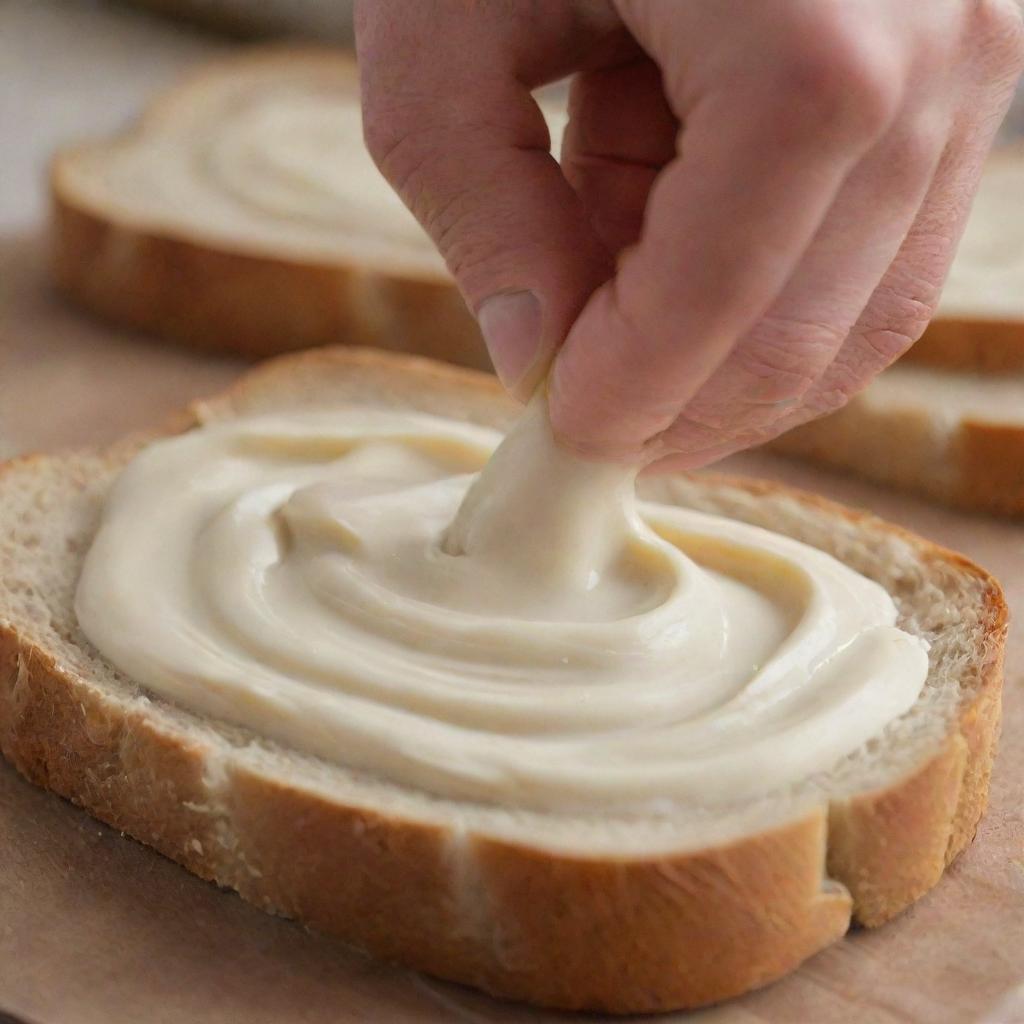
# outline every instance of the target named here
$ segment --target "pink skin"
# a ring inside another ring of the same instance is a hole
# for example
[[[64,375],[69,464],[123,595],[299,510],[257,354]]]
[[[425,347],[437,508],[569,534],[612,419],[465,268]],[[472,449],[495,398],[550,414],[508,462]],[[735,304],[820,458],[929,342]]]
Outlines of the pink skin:
[[[500,376],[511,392],[525,399],[552,365],[550,398],[552,421],[561,441],[587,456],[697,467],[839,407],[917,340],[935,309],[988,149],[1024,64],[1024,29],[1016,0],[553,0],[366,0],[356,6],[366,141],[377,164],[435,240],[481,325]],[[574,75],[561,166],[549,155],[548,131],[530,90],[569,74]]]

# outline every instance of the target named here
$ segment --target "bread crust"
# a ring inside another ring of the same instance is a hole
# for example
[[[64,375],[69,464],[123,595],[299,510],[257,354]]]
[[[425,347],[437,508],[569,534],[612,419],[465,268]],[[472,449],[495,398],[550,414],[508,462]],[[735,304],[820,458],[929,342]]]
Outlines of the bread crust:
[[[935,450],[936,425],[927,414],[914,408],[874,410],[857,397],[843,410],[797,428],[770,443],[770,448],[827,466],[853,471],[858,475],[961,508],[1014,518],[1024,516],[1024,424],[985,422],[966,416]],[[1007,377],[1024,373],[1024,320],[969,312],[945,312],[941,308],[922,336],[899,361],[949,372],[952,387],[957,373]],[[1024,145],[1005,146],[991,155],[988,162],[1024,168]]]
[[[60,794],[206,878],[233,888],[262,908],[292,916],[387,959],[503,996],[559,1008],[631,1013],[697,1006],[727,998],[777,978],[846,932],[852,914],[868,926],[889,919],[928,889],[971,838],[984,808],[997,728],[1006,607],[997,584],[968,561],[894,527],[885,527],[912,542],[923,556],[979,577],[985,584],[985,658],[977,685],[941,748],[907,777],[880,791],[806,808],[782,825],[708,849],[619,857],[574,854],[399,816],[326,796],[314,786],[275,778],[240,746],[227,753],[180,724],[192,717],[141,696],[127,706],[0,621],[0,750],[25,777]],[[425,388],[468,392],[483,404],[499,400],[494,381],[479,374],[380,353],[334,350],[283,359],[255,371],[225,395],[195,407],[191,422],[240,410],[278,382],[349,372],[415,375]],[[777,494],[859,524],[872,518],[772,483],[728,481],[754,495]],[[6,465],[0,478],[34,469],[31,458]]]
[[[52,265],[58,287],[67,295],[102,319],[202,350],[228,352],[254,358],[313,347],[342,344],[367,345],[424,355],[483,370],[490,365],[477,325],[451,281],[441,276],[418,278],[349,263],[301,261],[239,251],[118,221],[112,210],[101,213],[77,204],[74,196],[60,190],[60,158],[53,171],[52,224]]]
[[[1024,515],[1024,427],[1009,424],[987,423],[967,418],[962,423],[953,444],[953,455],[959,470],[959,484],[953,498],[953,503],[966,507],[982,509],[1004,516],[1017,517]]]
[[[985,315],[980,307],[978,312],[948,311],[941,307],[921,338],[901,359],[909,362],[954,371],[989,374],[1009,374],[1024,371],[1024,320]],[[1024,177],[1024,145],[1019,142],[998,147],[989,157],[986,165],[989,169],[1000,166],[1012,168],[1014,174]],[[1013,210],[1006,210],[1006,216],[1013,216]]]
[[[929,325],[923,335],[902,357],[902,361],[953,371],[992,374],[1009,374],[1024,371],[1024,322],[1005,319],[977,317],[948,317],[940,314]]]
[[[939,435],[929,413],[915,408],[875,410],[860,397],[854,397],[846,407],[828,416],[793,429],[770,442],[767,448],[829,467],[851,471],[861,477],[932,498],[950,506],[1012,518],[1024,517],[1024,426],[985,422],[966,416],[949,435]]]
[[[114,207],[98,206],[76,192],[67,169],[95,145],[72,146],[56,154],[51,167],[51,262],[57,285],[64,293],[100,318],[171,341],[206,350],[225,351],[257,358],[318,346],[352,344],[415,353],[478,369],[489,369],[490,363],[475,320],[448,274],[429,265],[394,267],[351,254],[332,259],[290,257],[262,247],[207,240],[192,232],[137,221]],[[151,102],[130,132],[100,146],[144,137],[209,82],[230,73],[246,74],[257,68],[328,69],[349,77],[353,94],[359,89],[355,62],[341,53],[313,48],[270,47],[212,61]]]

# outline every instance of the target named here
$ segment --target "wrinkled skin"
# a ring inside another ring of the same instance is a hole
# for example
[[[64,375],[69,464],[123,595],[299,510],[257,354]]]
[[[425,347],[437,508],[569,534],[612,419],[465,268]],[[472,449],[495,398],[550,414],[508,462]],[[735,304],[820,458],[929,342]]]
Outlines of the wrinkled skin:
[[[366,141],[375,161],[437,243],[483,329],[502,381],[520,398],[530,394],[551,364],[551,420],[563,442],[594,458],[661,460],[658,465],[699,466],[839,407],[917,340],[935,309],[985,157],[1024,61],[1021,11],[1010,0],[378,0],[357,6]],[[561,166],[549,155],[548,130],[530,90],[573,74]]]

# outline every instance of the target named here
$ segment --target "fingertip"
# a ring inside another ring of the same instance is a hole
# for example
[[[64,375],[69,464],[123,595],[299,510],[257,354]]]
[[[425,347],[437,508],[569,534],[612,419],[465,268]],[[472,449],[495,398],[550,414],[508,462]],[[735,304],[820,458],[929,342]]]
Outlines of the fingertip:
[[[520,400],[526,400],[536,387],[548,366],[551,354],[544,351],[543,311],[540,299],[530,289],[494,294],[481,304],[477,314],[479,325],[498,377],[504,387]]]
[[[571,379],[572,368],[567,369],[559,356],[548,378],[549,415],[554,436],[561,447],[588,461],[635,463],[646,461],[644,437],[639,433],[618,427],[621,419],[614,400],[597,390],[581,391]]]
[[[619,461],[637,459],[647,450],[648,441],[670,425],[678,411],[678,384],[669,362],[658,353],[645,329],[646,311],[634,318],[622,315],[622,282],[620,273],[618,280],[604,284],[592,294],[559,351],[550,376],[551,419],[555,432],[567,446],[589,458]]]

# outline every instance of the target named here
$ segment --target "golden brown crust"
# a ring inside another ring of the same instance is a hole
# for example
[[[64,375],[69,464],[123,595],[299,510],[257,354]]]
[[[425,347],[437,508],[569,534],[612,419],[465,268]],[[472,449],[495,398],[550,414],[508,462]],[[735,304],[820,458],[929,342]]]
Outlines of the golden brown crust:
[[[26,778],[56,792],[206,878],[231,887],[262,908],[299,919],[384,958],[503,996],[570,1009],[641,1012],[711,1003],[776,979],[847,931],[850,899],[840,887],[822,889],[823,813],[713,851],[620,862],[573,858],[494,839],[465,839],[479,882],[461,879],[453,861],[451,831],[342,804],[250,769],[235,768],[218,796],[223,818],[203,811],[211,795],[204,780],[207,751],[182,735],[169,735],[157,713],[118,716],[94,689],[61,672],[53,659],[25,646],[13,630],[0,627],[0,750]],[[466,905],[486,892],[492,905],[480,913],[479,930],[466,927]],[[230,854],[224,855],[224,827],[232,836]]]
[[[399,382],[415,381],[415,391],[442,395],[453,404],[452,414],[467,417],[476,408],[485,410],[490,420],[498,410],[509,424],[523,407],[510,398],[495,376],[417,355],[400,354],[373,348],[349,347],[321,347],[297,354],[287,354],[266,360],[251,368],[234,384],[223,392],[195,402],[187,414],[190,424],[224,416],[245,415],[271,397],[278,402],[287,394],[291,403],[306,404],[323,396],[332,398],[345,379],[357,373],[361,381],[369,381],[382,393],[393,390],[406,394]]]
[[[114,712],[99,690],[72,674],[63,672],[49,653],[23,641],[12,628],[0,625],[0,751],[28,780],[70,799],[100,819],[136,837],[203,877],[212,880],[220,867],[207,861],[203,853],[217,848],[210,817],[200,810],[207,792],[203,777],[205,753],[182,733],[173,736],[151,708],[139,708],[136,713]]]
[[[982,422],[966,417],[947,437],[940,433],[928,412],[916,408],[876,410],[857,397],[846,407],[822,419],[802,425],[771,441],[768,448],[824,466],[850,471],[859,476],[928,497],[954,507],[1013,518],[1024,516],[1024,426]]]
[[[924,556],[987,580],[986,628],[988,661],[944,748],[914,773],[883,791],[808,810],[786,824],[711,849],[653,856],[599,857],[559,853],[504,839],[411,820],[331,799],[309,786],[284,782],[231,748],[196,738],[178,723],[187,716],[141,697],[131,704],[116,702],[7,625],[0,624],[0,750],[27,778],[60,793],[199,874],[233,888],[262,907],[298,918],[381,956],[497,994],[562,1008],[636,1012],[700,1005],[737,994],[786,973],[847,930],[852,892],[857,918],[874,925],[896,914],[936,881],[944,863],[969,841],[983,809],[996,731],[1006,608],[997,585],[965,560],[892,527]],[[293,373],[300,385],[352,368],[421,377],[424,387],[480,390],[484,402],[495,397],[494,382],[480,375],[380,353],[325,351],[279,361],[253,373],[226,396],[196,408],[198,414],[226,414],[273,384],[274,374]],[[786,491],[792,500],[859,524],[871,518],[808,495]],[[720,480],[754,495],[785,492],[778,484]],[[823,877],[827,843],[829,872],[845,889]]]
[[[476,323],[451,282],[442,276],[417,278],[349,264],[291,260],[230,250],[172,234],[146,230],[76,205],[75,197],[60,190],[59,169],[55,170],[52,221],[52,263],[59,288],[89,310],[104,319],[166,339],[206,350],[229,351],[254,358],[322,345],[371,345],[416,353],[480,369],[489,365]]]
[[[1024,321],[982,318],[954,318],[941,315],[932,321],[921,338],[903,355],[902,361],[954,371],[993,374],[1017,373],[1024,370]]]
[[[1024,320],[992,316],[945,313],[941,307],[922,337],[902,358],[906,361],[943,369],[965,372],[996,374],[1016,373],[1024,370]],[[989,171],[1001,165],[1011,167],[1018,176],[1024,168],[1024,145],[1017,143],[1000,146],[990,154],[986,165]],[[1017,212],[1007,207],[1006,216],[1012,216]],[[987,211],[977,211],[982,217]]]
[[[254,902],[298,918],[380,956],[505,997],[569,1009],[645,1012],[716,1001],[773,980],[847,931],[850,898],[838,887],[823,893],[821,875],[824,820],[820,812],[776,830],[713,851],[648,859],[605,860],[556,854],[493,838],[470,838],[340,805],[246,772],[234,779],[235,813],[247,865],[259,871],[242,877],[239,891]],[[281,829],[281,821],[298,822],[297,836]],[[714,915],[708,915],[708,893],[717,894]]]
[[[997,514],[1014,517],[1024,515],[1024,425],[986,423],[966,418],[962,423],[952,444],[952,454],[959,469],[959,480],[951,499],[960,506],[987,510]]]
[[[630,1009],[620,1002],[623,983],[632,991],[650,993],[644,1011],[699,1005],[736,995],[774,980],[847,931],[850,909],[849,895],[839,886],[822,886],[822,858],[827,826],[820,811],[799,821],[726,846],[680,856],[628,861],[551,858],[546,852],[485,840],[478,844],[477,858],[496,920],[503,923],[502,958],[482,980],[484,989],[572,1009]],[[586,989],[578,981],[585,971]]]
[[[867,794],[848,801],[835,801],[830,808],[828,870],[832,877],[844,880],[855,900],[855,919],[867,926],[880,926],[937,883],[943,871],[966,765],[966,743],[960,735],[952,735],[941,753],[898,787],[876,794]]]

